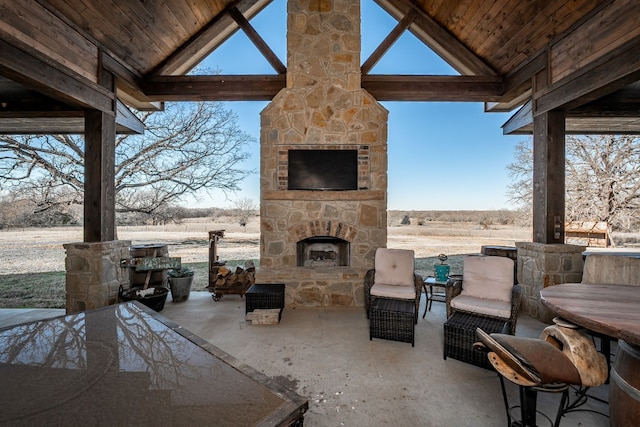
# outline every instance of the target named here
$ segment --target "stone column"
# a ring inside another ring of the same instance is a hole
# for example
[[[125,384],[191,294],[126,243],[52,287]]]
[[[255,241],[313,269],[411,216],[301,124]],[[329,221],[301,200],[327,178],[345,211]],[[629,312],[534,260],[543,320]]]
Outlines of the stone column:
[[[518,282],[522,288],[522,295],[521,312],[525,312],[536,319],[549,323],[555,315],[540,302],[540,290],[547,287],[562,283],[580,283],[584,265],[582,252],[587,248],[583,246],[563,244],[548,244],[529,242],[516,242],[518,254]]]
[[[364,306],[364,275],[373,265],[375,249],[386,246],[387,172],[387,131],[388,111],[361,87],[360,56],[360,0],[288,0],[287,62],[287,85],[261,113],[261,232],[260,267],[256,273],[256,283],[285,283],[286,306]],[[316,150],[356,150],[358,154],[358,190],[332,191],[301,191],[288,189],[288,152],[299,149]],[[297,243],[300,239],[315,236],[336,236],[348,241],[350,249],[349,265],[330,268],[297,267]]]
[[[63,244],[67,254],[65,262],[66,274],[66,310],[67,314],[93,309],[113,304],[117,302],[119,286],[122,284],[125,290],[129,288],[129,268],[120,268],[120,259],[129,258],[129,251],[130,241],[109,241],[107,242],[88,242]]]

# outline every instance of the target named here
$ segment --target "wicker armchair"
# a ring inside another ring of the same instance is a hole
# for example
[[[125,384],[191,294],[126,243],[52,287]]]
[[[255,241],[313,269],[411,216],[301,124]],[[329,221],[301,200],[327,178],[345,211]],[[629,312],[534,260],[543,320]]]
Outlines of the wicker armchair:
[[[415,302],[415,316],[414,323],[417,323],[420,300],[422,289],[422,278],[414,273],[414,252],[409,250],[378,248],[375,257],[375,268],[367,271],[364,282],[365,302],[366,313],[368,318],[371,306],[376,298],[411,300]]]
[[[449,279],[446,288],[446,314],[448,319],[456,310],[486,317],[502,319],[509,322],[508,329],[510,334],[514,335],[516,330],[517,317],[521,299],[521,287],[513,282],[513,260],[505,257],[491,256],[466,256],[464,261],[462,278]]]

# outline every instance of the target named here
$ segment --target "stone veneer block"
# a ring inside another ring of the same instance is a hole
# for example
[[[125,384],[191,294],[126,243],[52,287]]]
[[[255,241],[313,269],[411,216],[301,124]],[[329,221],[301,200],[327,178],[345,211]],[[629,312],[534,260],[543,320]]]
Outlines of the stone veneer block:
[[[516,242],[518,254],[518,282],[522,288],[522,299],[521,310],[533,317],[545,322],[550,322],[555,314],[540,302],[540,291],[547,287],[562,283],[577,283],[581,281],[584,263],[582,254],[587,247],[582,246],[562,244],[547,244],[528,242]]]
[[[66,310],[67,314],[106,306],[117,302],[119,288],[121,283],[126,290],[129,286],[129,269],[120,267],[120,259],[129,259],[129,251],[130,241],[110,241],[108,242],[93,242],[71,243],[62,245],[66,251],[65,265],[66,269]]]

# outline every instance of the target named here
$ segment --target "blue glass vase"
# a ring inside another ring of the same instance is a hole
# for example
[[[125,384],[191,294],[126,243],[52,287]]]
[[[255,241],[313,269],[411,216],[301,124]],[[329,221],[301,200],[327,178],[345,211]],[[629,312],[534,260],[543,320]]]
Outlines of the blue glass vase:
[[[435,275],[436,281],[438,281],[442,282],[447,281],[450,271],[450,265],[446,264],[434,264]]]

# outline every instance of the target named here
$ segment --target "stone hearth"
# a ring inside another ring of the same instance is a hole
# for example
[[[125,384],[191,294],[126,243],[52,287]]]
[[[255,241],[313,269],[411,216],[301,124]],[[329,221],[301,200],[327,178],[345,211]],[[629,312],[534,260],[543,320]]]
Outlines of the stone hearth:
[[[288,35],[287,85],[261,113],[261,232],[260,267],[256,274],[256,283],[284,283],[286,287],[286,306],[363,306],[363,276],[373,265],[375,249],[386,246],[387,170],[387,111],[360,86],[360,0],[320,1],[288,0]],[[289,150],[357,150],[357,189],[290,190],[288,184]],[[347,257],[335,265],[331,260],[299,266],[299,243],[311,238],[317,243],[337,245],[326,250],[319,247],[318,252],[341,252],[340,257]]]

